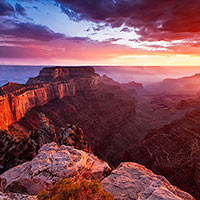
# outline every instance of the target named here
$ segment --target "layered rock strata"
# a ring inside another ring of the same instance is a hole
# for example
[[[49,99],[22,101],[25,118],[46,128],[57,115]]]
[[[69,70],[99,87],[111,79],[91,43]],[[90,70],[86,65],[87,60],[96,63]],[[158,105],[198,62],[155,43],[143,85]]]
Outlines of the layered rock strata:
[[[7,129],[8,126],[24,117],[26,113],[36,106],[42,106],[50,101],[54,99],[61,99],[67,96],[75,96],[78,91],[87,90],[92,90],[96,89],[96,83],[98,80],[98,76],[95,72],[93,68],[88,67],[76,68],[66,68],[44,68],[40,73],[39,77],[29,79],[26,85],[22,85],[15,83],[9,83],[1,88],[0,91],[0,129]]]

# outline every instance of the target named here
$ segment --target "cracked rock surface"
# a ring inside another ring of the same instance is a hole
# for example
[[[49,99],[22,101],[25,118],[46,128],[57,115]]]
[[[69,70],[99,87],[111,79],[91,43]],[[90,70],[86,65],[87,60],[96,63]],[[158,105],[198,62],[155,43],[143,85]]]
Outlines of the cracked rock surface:
[[[154,173],[143,166],[132,162],[126,163],[121,163],[117,169],[113,171],[110,175],[103,180],[103,188],[107,191],[113,195],[115,200],[195,200],[192,196],[187,193],[182,191],[176,187],[170,184],[163,176],[155,175]]]
[[[45,145],[39,150],[39,154],[31,161],[22,164],[7,171],[1,175],[1,186],[3,191],[20,192],[31,194],[36,194],[42,190],[50,187],[57,182],[65,178],[73,178],[79,179],[83,178],[92,179],[101,179],[111,171],[109,165],[92,154],[84,152],[85,151],[78,150],[73,147],[64,145],[60,146],[53,142]]]

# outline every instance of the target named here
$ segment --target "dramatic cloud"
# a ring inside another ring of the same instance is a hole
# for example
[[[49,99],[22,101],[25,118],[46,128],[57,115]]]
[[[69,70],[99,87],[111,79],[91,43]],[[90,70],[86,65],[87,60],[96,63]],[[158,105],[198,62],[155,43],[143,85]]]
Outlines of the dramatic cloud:
[[[140,65],[157,63],[174,65],[176,61],[182,64],[192,61],[195,65],[199,62],[200,48],[200,0],[100,0],[50,0],[46,1],[40,0],[0,0],[0,59],[22,59],[34,58],[49,62],[53,60],[56,62],[58,60],[65,63],[66,60],[81,61],[89,63],[123,63]]]
[[[44,41],[48,41],[56,39],[64,38],[65,37],[64,35],[59,33],[55,33],[47,27],[45,26],[28,23],[17,23],[10,20],[0,20],[0,35],[3,37],[7,37],[20,38],[37,40]]]
[[[141,35],[141,40],[154,41],[159,40],[172,41],[170,40],[193,38],[193,33],[195,36],[200,33],[200,4],[199,0],[165,0],[106,0],[100,0],[96,1],[92,0],[56,0],[68,9],[70,9],[86,20],[89,20],[97,23],[102,22],[110,24],[113,27],[119,27],[123,25],[123,24],[129,27],[134,27],[138,34]],[[122,31],[128,30],[127,28]]]

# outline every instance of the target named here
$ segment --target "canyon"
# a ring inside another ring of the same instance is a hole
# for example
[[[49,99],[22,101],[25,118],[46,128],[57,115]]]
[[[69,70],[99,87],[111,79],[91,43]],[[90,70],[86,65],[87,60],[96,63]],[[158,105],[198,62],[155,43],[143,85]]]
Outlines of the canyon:
[[[198,92],[196,89],[191,95],[186,92],[177,94],[165,92],[164,94],[161,89],[150,90],[146,90],[141,83],[137,83],[133,81],[129,83],[118,83],[111,78],[105,75],[99,76],[92,67],[53,67],[51,68],[43,68],[37,77],[30,78],[26,84],[8,83],[0,88],[0,137],[1,150],[0,163],[0,173],[3,173],[13,167],[36,158],[40,146],[41,147],[46,143],[54,142],[52,140],[40,139],[36,137],[50,133],[56,134],[54,138],[59,144],[59,138],[65,134],[67,135],[79,133],[81,137],[78,137],[82,143],[70,139],[67,143],[75,148],[94,154],[114,167],[118,167],[122,161],[136,162],[150,168],[154,173],[163,175],[173,184],[188,192],[198,199],[200,187],[199,184],[199,138],[198,134],[199,130],[198,123],[200,121],[198,108],[200,107]],[[167,83],[169,88],[173,87],[174,81]],[[38,146],[39,141],[46,141]],[[41,122],[41,112],[44,120]],[[182,78],[180,84],[184,84]]]
[[[200,156],[200,124],[199,126],[200,118],[200,110],[197,109],[193,111],[186,114],[183,118],[176,120],[170,124],[163,126],[162,128],[149,131],[142,142],[138,144],[130,145],[124,152],[124,161],[133,161],[144,165],[158,174],[161,174],[167,178],[172,184],[177,185],[182,189],[190,193],[199,200],[200,194]]]
[[[61,68],[44,68],[40,73],[38,77],[29,79],[26,85],[22,87],[25,92],[18,93],[18,90],[12,91],[9,84],[1,88],[6,96],[8,94],[7,101],[1,100],[1,108],[3,117],[1,117],[1,129],[5,128],[9,130],[14,129],[20,130],[27,133],[33,130],[36,130],[40,122],[39,117],[40,112],[44,113],[53,124],[55,126],[56,132],[59,136],[60,131],[60,127],[65,127],[67,123],[77,125],[83,129],[88,141],[91,145],[94,152],[99,152],[99,155],[103,155],[107,160],[113,156],[116,150],[122,149],[128,141],[133,140],[138,141],[142,136],[131,133],[136,130],[134,122],[135,114],[135,107],[134,98],[128,95],[129,94],[118,85],[107,85],[101,80],[100,76],[95,73],[94,69],[89,67],[84,68]],[[125,141],[110,141],[110,146],[104,148],[100,145],[101,141],[110,140],[112,134],[116,134]],[[9,123],[5,124],[5,118],[10,119]],[[125,127],[126,127],[126,137],[123,136]],[[110,147],[114,151],[109,151]],[[61,69],[61,72],[56,71]]]

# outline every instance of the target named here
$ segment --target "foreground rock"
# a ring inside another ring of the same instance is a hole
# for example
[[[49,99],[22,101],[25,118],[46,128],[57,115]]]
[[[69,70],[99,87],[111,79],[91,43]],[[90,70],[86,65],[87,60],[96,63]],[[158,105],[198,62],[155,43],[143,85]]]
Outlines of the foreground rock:
[[[15,193],[2,193],[0,190],[0,200],[37,200],[37,197],[36,196],[32,196],[23,194]]]
[[[84,152],[92,153],[90,145],[89,145],[82,129],[75,125],[66,124],[66,126],[61,129],[59,135],[58,133],[59,139],[57,137],[54,126],[50,122],[48,118],[42,113],[39,113],[40,123],[37,130],[30,132],[29,134],[19,129],[15,129],[10,127],[11,132],[5,131],[0,131],[0,175],[6,171],[11,168],[21,164],[25,162],[30,161],[37,155],[38,151],[43,145],[48,143],[55,142],[60,145],[72,146],[76,149],[86,151]]]
[[[83,151],[74,149],[73,147],[63,145],[60,147],[55,143],[50,143],[45,145],[39,150],[39,154],[31,161],[18,166],[11,169],[1,175],[1,186],[4,191],[18,192],[22,192],[30,194],[36,194],[42,190],[54,186],[52,185],[64,178],[71,178],[75,177],[77,179],[85,178],[90,179],[101,179],[110,172],[110,168],[107,163],[99,159],[92,154],[87,153]]]
[[[134,163],[121,163],[119,167],[111,173],[108,177],[103,180],[103,188],[114,196],[114,199],[119,200],[131,200],[135,199],[140,200],[194,200],[194,198],[187,193],[182,191],[176,187],[171,185],[164,177],[155,174],[141,165]]]

